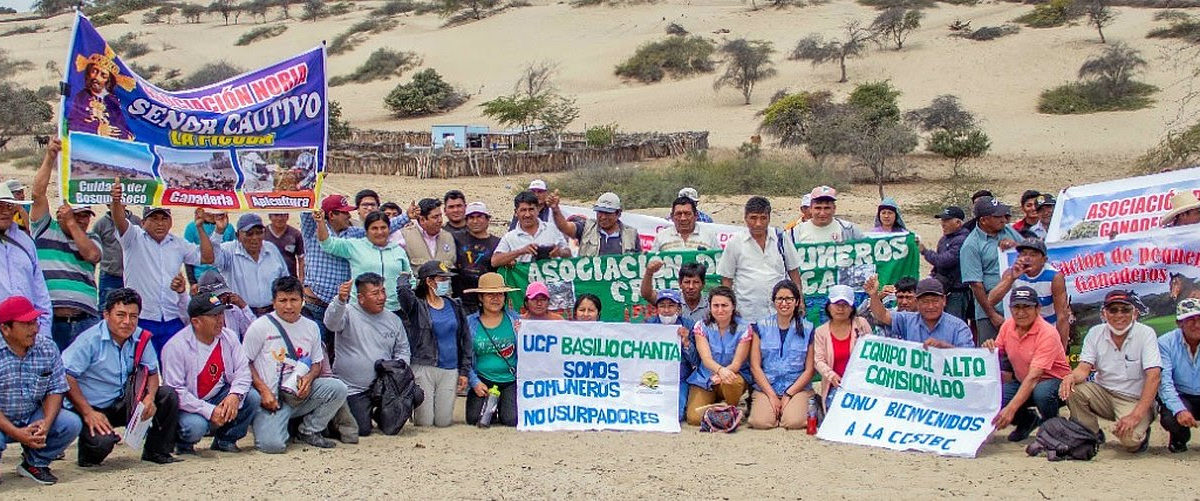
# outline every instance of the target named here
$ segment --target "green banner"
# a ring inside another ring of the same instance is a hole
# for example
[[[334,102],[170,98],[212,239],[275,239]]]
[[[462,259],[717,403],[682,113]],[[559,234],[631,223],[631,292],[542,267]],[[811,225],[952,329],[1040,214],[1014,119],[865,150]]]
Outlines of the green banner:
[[[640,296],[640,284],[648,262],[656,259],[664,261],[664,266],[654,277],[654,289],[678,288],[678,270],[684,263],[699,262],[707,266],[706,290],[719,285],[721,277],[714,272],[721,255],[719,251],[668,252],[553,259],[518,264],[500,269],[506,283],[521,290],[510,294],[513,307],[519,309],[524,305],[524,291],[531,282],[540,281],[546,283],[551,292],[551,308],[569,317],[576,297],[589,293],[598,296],[602,303],[602,321],[640,322],[652,313],[650,306]],[[808,318],[816,324],[820,325],[828,287],[841,283],[860,289],[866,278],[873,274],[879,274],[881,284],[893,284],[903,276],[918,277],[920,258],[915,237],[911,234],[878,236],[842,243],[806,244],[797,245],[800,262],[799,272],[804,286]]]

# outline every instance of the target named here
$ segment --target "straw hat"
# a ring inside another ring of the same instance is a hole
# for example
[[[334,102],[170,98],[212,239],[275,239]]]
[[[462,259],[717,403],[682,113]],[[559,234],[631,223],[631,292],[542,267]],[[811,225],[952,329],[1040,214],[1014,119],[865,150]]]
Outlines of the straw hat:
[[[503,277],[499,274],[494,272],[490,272],[482,275],[479,280],[477,288],[470,289],[463,291],[469,293],[503,293],[520,290],[520,289],[509,287],[505,284]]]
[[[1187,211],[1200,208],[1200,201],[1188,188],[1175,193],[1171,198],[1171,202],[1173,209],[1162,217],[1160,224],[1163,226],[1168,226],[1173,224],[1175,218],[1179,215]]]

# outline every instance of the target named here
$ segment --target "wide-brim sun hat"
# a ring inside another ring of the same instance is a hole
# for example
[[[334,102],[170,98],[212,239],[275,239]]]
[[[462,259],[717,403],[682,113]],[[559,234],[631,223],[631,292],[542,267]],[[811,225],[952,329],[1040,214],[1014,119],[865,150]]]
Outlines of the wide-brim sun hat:
[[[507,286],[504,281],[503,277],[499,274],[494,272],[490,272],[482,275],[479,280],[477,288],[468,289],[463,292],[470,293],[505,293],[519,290],[519,289]]]
[[[1171,197],[1172,209],[1161,218],[1160,225],[1165,226],[1171,224],[1176,217],[1183,213],[1191,210],[1200,208],[1200,200],[1189,190],[1178,191]]]

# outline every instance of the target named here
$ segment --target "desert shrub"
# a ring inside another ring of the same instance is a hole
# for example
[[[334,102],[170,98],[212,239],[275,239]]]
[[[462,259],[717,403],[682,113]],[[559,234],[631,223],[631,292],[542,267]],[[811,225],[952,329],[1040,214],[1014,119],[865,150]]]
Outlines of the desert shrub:
[[[342,1],[330,7],[328,11],[330,16],[340,16],[348,13],[353,10],[353,4],[346,1]]]
[[[813,185],[828,185],[841,189],[846,186],[844,173],[836,169],[819,167],[814,163],[791,154],[732,155],[726,154],[711,156],[703,152],[692,154],[667,166],[657,167],[645,167],[624,165],[583,167],[555,183],[563,196],[586,200],[592,199],[599,193],[611,191],[619,194],[624,208],[628,209],[670,206],[681,186],[691,186],[706,194],[719,195],[740,195],[751,193],[766,196],[786,196],[809,191]]]
[[[413,75],[411,82],[399,85],[395,88],[385,97],[384,102],[394,115],[400,118],[440,113],[446,112],[463,104],[469,97],[444,80],[434,69],[428,68]]]
[[[966,31],[955,34],[964,38],[976,41],[988,41],[1013,34],[1019,33],[1020,28],[1013,24],[1005,24],[1000,26],[986,26],[973,31]]]
[[[411,12],[416,10],[416,3],[412,0],[390,0],[378,7],[371,12],[371,16],[391,16]]]
[[[935,0],[858,0],[859,4],[881,10],[885,10],[898,7],[913,9],[918,9],[931,8],[936,6]]]
[[[33,25],[29,25],[19,26],[10,30],[0,33],[0,37],[4,37],[25,34],[39,33],[45,26],[42,24],[35,24]]]
[[[54,85],[45,85],[38,88],[35,92],[38,98],[44,101],[56,101],[59,99],[60,95],[58,87]]]
[[[16,14],[17,12],[18,11],[14,8],[5,6],[0,6],[0,14]]]
[[[681,36],[685,36],[689,34],[687,30],[679,24],[672,22],[667,26],[665,30],[667,34],[672,35]]]
[[[730,87],[741,91],[744,99],[744,104],[750,104],[750,100],[753,89],[759,81],[772,77],[778,73],[770,56],[775,52],[771,42],[763,40],[734,39],[726,42],[720,49],[724,59],[725,72],[714,81],[713,87],[715,91],[723,87]]]
[[[0,82],[0,143],[5,143],[15,135],[26,134],[39,130],[49,123],[54,114],[51,106],[39,97],[35,91],[7,82]]]
[[[1136,166],[1139,172],[1147,174],[1158,172],[1167,169],[1185,168],[1196,165],[1200,159],[1200,123],[1196,123],[1182,130],[1175,130],[1168,132],[1166,137],[1154,147],[1138,158]]]
[[[401,75],[405,72],[419,65],[421,61],[419,56],[412,52],[398,51],[382,48],[370,54],[367,60],[349,75],[340,75],[329,79],[329,85],[338,86],[348,83],[364,83]]]
[[[140,35],[137,33],[126,33],[115,40],[109,41],[109,46],[123,58],[128,59],[136,58],[151,52],[150,47],[145,43],[137,40]]]
[[[128,65],[132,71],[143,78],[149,80],[154,79],[163,69],[161,66],[156,64],[147,66],[142,66],[135,62],[133,62]]]
[[[1182,19],[1173,19],[1171,24],[1166,27],[1155,28],[1147,34],[1147,38],[1171,38],[1182,39],[1191,42],[1200,42],[1200,20],[1189,17],[1185,14]]]
[[[185,78],[169,82],[172,87],[165,87],[169,90],[190,89],[202,87],[228,79],[241,74],[246,70],[225,61],[216,61],[218,62],[208,63],[202,66]]]
[[[397,20],[385,17],[370,17],[351,26],[346,31],[335,36],[328,46],[327,51],[334,55],[345,53],[350,51],[365,40],[365,34],[374,34],[383,32],[395,28],[398,24]]]
[[[1154,13],[1156,14],[1152,17],[1154,21],[1181,21],[1190,20],[1191,16],[1183,11],[1175,10],[1165,10]]]
[[[30,71],[37,67],[32,61],[21,59],[13,59],[8,56],[8,51],[0,47],[0,80],[9,78],[21,72]]]
[[[197,4],[187,3],[180,8],[180,12],[189,23],[199,23],[201,17],[206,11],[205,7]]]
[[[104,12],[97,15],[89,17],[92,24],[97,27],[100,27],[113,24],[125,24],[128,22],[120,16],[109,12]]]
[[[234,45],[241,46],[245,46],[258,41],[278,36],[287,30],[287,25],[279,25],[258,27],[251,30],[242,35]]]
[[[1112,96],[1097,82],[1075,82],[1043,91],[1039,98],[1038,111],[1042,113],[1055,114],[1083,114],[1107,111],[1130,111],[1145,108],[1151,105],[1154,101],[1150,96],[1159,89],[1155,86],[1139,82],[1133,82],[1125,93],[1119,96]]]
[[[585,136],[586,144],[591,147],[604,147],[612,144],[616,136],[618,125],[614,123],[588,127],[585,132]]]
[[[699,36],[686,37],[672,36],[664,40],[643,44],[630,58],[616,67],[615,72],[618,76],[634,79],[647,83],[659,81],[668,74],[677,78],[699,73],[710,72],[714,70],[714,63],[711,57],[715,49],[713,43]]]
[[[1072,20],[1080,17],[1085,13],[1073,0],[1051,0],[1046,3],[1035,5],[1032,11],[1013,20],[1032,28],[1045,28],[1061,26]]]

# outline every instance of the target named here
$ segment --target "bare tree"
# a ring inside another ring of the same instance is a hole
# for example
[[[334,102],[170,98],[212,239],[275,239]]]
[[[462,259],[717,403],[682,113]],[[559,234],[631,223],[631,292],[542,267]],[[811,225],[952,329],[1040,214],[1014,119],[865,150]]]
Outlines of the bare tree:
[[[903,6],[897,6],[886,9],[875,18],[870,28],[877,37],[888,39],[894,43],[896,50],[901,50],[905,41],[909,35],[919,27],[923,14],[920,10]]]
[[[1091,0],[1085,8],[1088,19],[1088,24],[1095,27],[1097,30],[1102,44],[1106,44],[1105,36],[1103,31],[1104,27],[1111,25],[1114,21],[1116,14],[1105,2],[1105,0]]]
[[[725,71],[713,84],[714,92],[726,86],[738,89],[742,92],[745,104],[750,104],[750,97],[757,82],[773,76],[777,73],[770,58],[775,51],[769,41],[756,40],[736,39],[725,43],[720,49],[724,56]]]
[[[557,88],[552,79],[557,75],[559,64],[551,61],[529,62],[522,72],[521,76],[514,86],[514,93],[520,94],[527,98],[533,98],[554,92]]]
[[[835,61],[839,63],[841,71],[841,77],[839,83],[847,82],[846,62],[848,58],[859,57],[867,48],[868,43],[875,39],[875,34],[869,30],[862,27],[860,21],[852,21],[843,26],[843,38],[835,40],[824,41],[820,35],[810,35],[799,42],[788,58],[794,60],[808,60],[815,66],[821,64]]]
[[[883,183],[894,178],[905,167],[902,162],[893,160],[912,151],[918,145],[918,138],[915,132],[901,122],[887,121],[875,126],[865,126],[856,128],[858,133],[850,136],[851,149],[850,153],[853,163],[870,171],[877,185],[880,198],[884,197]]]
[[[932,132],[938,130],[965,130],[975,127],[977,122],[973,113],[962,108],[959,98],[953,95],[941,95],[934,98],[929,106],[909,111],[904,116],[905,120],[919,129],[926,132]]]
[[[1111,97],[1120,96],[1129,90],[1134,73],[1147,65],[1146,61],[1140,56],[1140,52],[1121,42],[1109,46],[1100,54],[1089,59],[1079,68],[1078,75],[1080,79],[1093,79],[1100,84]]]

